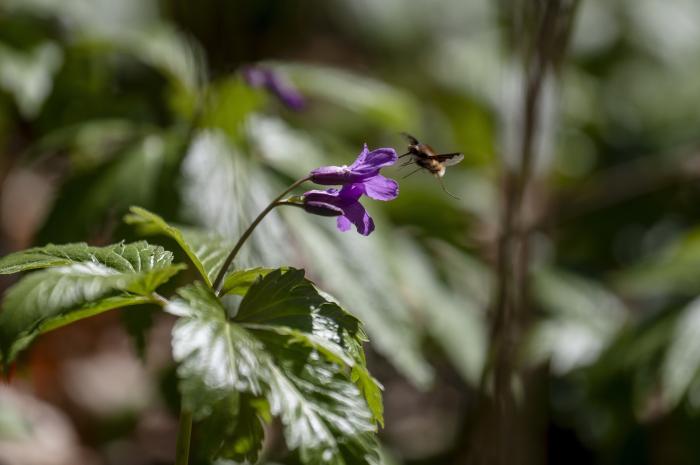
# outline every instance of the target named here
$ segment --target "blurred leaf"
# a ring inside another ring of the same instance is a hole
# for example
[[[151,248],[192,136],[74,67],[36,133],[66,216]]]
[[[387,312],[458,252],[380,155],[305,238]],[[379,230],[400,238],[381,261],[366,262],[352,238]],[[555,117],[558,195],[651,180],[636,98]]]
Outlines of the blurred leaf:
[[[623,271],[618,277],[618,282],[623,292],[629,293],[642,298],[669,294],[696,295],[700,290],[700,279],[697,272],[700,267],[700,230],[691,230],[671,242],[660,250],[643,259],[637,264]]]
[[[142,234],[165,234],[177,242],[193,263],[210,288],[218,272],[234,244],[213,233],[208,233],[192,228],[177,228],[167,223],[163,218],[140,207],[130,207],[130,214],[124,218],[128,224],[137,225]]]
[[[260,108],[265,100],[265,95],[260,91],[252,88],[243,81],[238,75],[212,84],[209,88],[208,100],[210,104],[203,118],[202,127],[217,128],[225,132],[232,141],[241,141],[241,131],[248,115]]]
[[[38,156],[48,154],[67,152],[71,162],[71,168],[77,173],[91,169],[100,164],[107,161],[117,154],[123,151],[130,143],[153,132],[155,128],[144,123],[137,125],[127,119],[111,118],[84,121],[70,126],[52,129],[29,148],[27,154],[31,156]]]
[[[172,80],[179,82],[183,87],[191,92],[196,92],[205,80],[203,59],[201,52],[195,44],[168,24],[155,24],[140,30],[124,30],[119,40],[121,44],[145,62],[162,71]]]
[[[326,152],[317,141],[304,131],[292,127],[282,119],[267,115],[255,114],[249,117],[246,122],[246,133],[255,153],[263,157],[268,164],[291,178],[296,179],[306,176],[312,168],[328,164],[328,158]]]
[[[308,65],[286,65],[278,67],[289,73],[295,83],[303,94],[322,98],[363,116],[373,123],[398,131],[418,126],[414,116],[420,114],[417,103],[407,94],[378,80],[336,68]]]
[[[228,238],[239,238],[254,219],[268,204],[282,188],[277,183],[255,167],[256,161],[247,159],[220,130],[204,130],[196,135],[182,167],[182,177],[183,215],[189,220],[207,230]],[[289,244],[290,231],[281,221],[277,212],[273,211],[259,225],[238,254],[234,265],[237,269],[262,265],[277,267],[290,262],[293,251]]]
[[[349,367],[339,363],[341,359],[328,359],[326,350],[316,350],[316,344],[308,345],[310,339],[300,340],[299,336],[312,335],[299,330],[295,335],[285,334],[292,328],[281,326],[279,332],[263,329],[265,325],[241,323],[229,320],[225,310],[213,293],[200,284],[179,290],[180,297],[167,307],[168,311],[181,317],[173,331],[174,357],[181,363],[179,371],[185,404],[203,419],[212,413],[212,405],[236,391],[266,397],[271,413],[280,417],[285,429],[286,443],[291,450],[298,449],[303,462],[313,464],[331,463],[344,464],[377,463],[377,447],[371,413],[359,391],[349,380]],[[274,307],[276,290],[271,299],[262,299],[256,286],[268,289],[268,283],[292,283],[287,274],[296,280],[300,272],[293,270],[283,274],[278,270],[251,287],[253,294],[245,312],[249,319],[257,313],[257,303]],[[289,321],[301,321],[301,307],[297,306],[297,317]],[[301,300],[309,299],[307,286],[302,286],[304,290]],[[311,318],[315,308],[309,307],[305,309]],[[259,444],[254,436],[249,442]]]
[[[47,42],[36,47],[29,53],[25,54],[11,49],[0,43],[0,87],[13,96],[22,115],[27,118],[32,118],[38,114],[45,100],[51,92],[53,84],[53,77],[61,65],[62,59],[62,51],[55,43]]]
[[[487,346],[487,330],[484,315],[486,309],[480,301],[477,292],[472,295],[458,294],[439,280],[435,273],[434,268],[417,243],[404,236],[394,237],[394,247],[402,252],[396,257],[395,266],[402,284],[400,290],[405,296],[406,300],[415,310],[434,341],[441,346],[447,356],[464,379],[474,385],[478,384],[485,361]]]
[[[55,268],[33,273],[25,277],[7,291],[3,303],[3,310],[0,314],[0,348],[3,354],[3,360],[6,365],[38,335],[80,319],[123,306],[152,303],[153,299],[149,294],[181,269],[182,265],[172,265],[172,255],[161,248],[140,242],[131,244],[118,244],[102,248],[89,247],[83,244],[71,244],[63,247],[64,257],[72,265],[55,267],[61,263],[49,260],[41,264]],[[57,256],[61,250],[61,246],[47,246],[49,258]],[[29,269],[38,267],[34,251],[26,263]],[[12,261],[17,269],[23,255],[19,251]]]
[[[698,387],[698,371],[700,367],[700,325],[700,300],[693,300],[683,311],[677,319],[670,339],[670,343],[662,365],[662,380],[664,407],[670,409],[674,408],[688,391]]]
[[[105,163],[98,165],[94,169],[82,172],[70,178],[62,187],[49,215],[40,231],[38,241],[43,242],[65,242],[92,235],[98,232],[89,228],[104,227],[103,223],[106,219],[115,224],[120,214],[133,204],[151,206],[156,202],[159,185],[167,164],[171,162],[170,158],[178,156],[176,152],[168,150],[167,139],[162,136],[153,134],[146,137],[131,150],[127,150]]]
[[[582,277],[551,269],[539,269],[534,275],[534,295],[539,304],[550,313],[550,317],[540,322],[535,328],[530,338],[532,354],[538,361],[544,358],[551,358],[552,370],[558,374],[564,374],[576,368],[591,364],[614,338],[626,320],[628,313],[623,303],[613,294],[600,284]]]

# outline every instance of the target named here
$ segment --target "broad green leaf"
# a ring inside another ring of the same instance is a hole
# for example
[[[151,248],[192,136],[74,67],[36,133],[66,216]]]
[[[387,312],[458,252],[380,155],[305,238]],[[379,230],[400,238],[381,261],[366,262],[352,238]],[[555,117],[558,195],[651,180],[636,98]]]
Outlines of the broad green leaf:
[[[51,245],[13,254],[2,259],[4,272],[15,272],[43,267],[48,269],[29,274],[8,290],[3,301],[3,309],[0,313],[0,348],[5,363],[9,362],[39,334],[87,317],[115,308],[152,302],[151,293],[181,269],[182,265],[172,265],[172,254],[161,247],[150,245],[143,241],[129,244],[120,243],[105,247],[92,247],[85,244]]]
[[[119,243],[104,247],[96,247],[81,243],[57,245],[49,244],[43,247],[37,247],[10,254],[0,259],[0,274],[8,274],[37,269],[81,263],[93,263],[100,264],[117,271],[128,272],[136,272],[153,270],[166,267],[172,263],[173,254],[159,246],[149,245],[145,240],[133,243]]]
[[[303,462],[311,464],[372,464],[378,462],[373,416],[359,390],[350,379],[350,367],[342,362],[351,361],[332,341],[318,342],[320,336],[282,326],[276,331],[273,324],[263,325],[230,320],[223,306],[210,290],[201,285],[195,285],[178,291],[181,297],[168,305],[167,310],[181,317],[173,331],[174,358],[180,363],[179,374],[182,379],[183,400],[201,419],[214,414],[214,409],[233,392],[244,393],[267,400],[264,409],[259,402],[254,405],[260,417],[267,411],[280,418],[284,426],[286,442],[290,449],[298,450]],[[297,269],[283,274],[279,270],[267,275],[276,282],[289,274],[297,280]],[[248,293],[265,289],[277,293],[266,286],[256,290],[257,282]],[[289,287],[280,287],[279,294],[287,292]],[[250,443],[256,442],[253,434],[249,436]],[[255,294],[257,302],[263,302],[259,295]]]
[[[243,296],[259,277],[263,277],[274,270],[271,268],[258,267],[240,270],[236,270],[228,274],[225,279],[222,290],[222,295],[229,294],[234,294]]]
[[[159,246],[151,245],[144,241],[127,244],[122,242],[104,247],[96,247],[90,246],[83,242],[57,245],[53,244],[19,251],[0,258],[0,274],[18,273],[23,271],[82,263],[96,263],[118,271],[127,272],[134,272],[156,270],[171,264],[173,260],[173,254]]]
[[[210,287],[234,244],[213,233],[208,233],[191,228],[177,228],[167,223],[163,218],[140,207],[130,207],[130,213],[125,219],[127,223],[139,226],[143,234],[155,234],[159,233],[167,235],[176,241],[187,255]]]
[[[271,331],[288,337],[324,354],[330,359],[336,358],[351,367],[376,420],[381,423],[383,421],[382,410],[380,386],[368,373],[362,355],[361,343],[367,339],[359,320],[344,310],[327,295],[322,295],[311,282],[304,277],[304,271],[291,268],[287,271],[275,270],[260,278],[250,288],[241,302],[235,319],[250,328]]]

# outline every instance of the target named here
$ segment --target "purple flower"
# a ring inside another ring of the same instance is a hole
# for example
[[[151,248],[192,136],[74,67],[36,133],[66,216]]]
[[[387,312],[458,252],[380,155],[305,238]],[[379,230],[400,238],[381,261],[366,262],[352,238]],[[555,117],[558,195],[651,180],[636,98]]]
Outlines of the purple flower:
[[[314,190],[305,193],[303,206],[307,212],[324,216],[337,216],[337,226],[340,231],[348,231],[354,223],[358,232],[363,235],[367,236],[374,230],[375,226],[373,221],[364,208],[359,202],[359,198],[363,195],[364,191],[361,184],[349,184],[344,186],[340,189]]]
[[[276,96],[284,105],[293,110],[297,111],[303,109],[305,105],[305,100],[303,96],[292,84],[285,80],[276,72],[269,68],[258,66],[245,66],[242,71],[243,77],[250,86],[257,88],[264,88]]]
[[[337,227],[342,231],[347,231],[354,225],[359,233],[366,236],[374,230],[374,222],[359,201],[362,195],[378,200],[387,201],[395,199],[398,195],[399,189],[397,182],[378,174],[381,168],[394,164],[398,158],[394,148],[382,148],[370,151],[366,144],[353,164],[349,166],[327,166],[318,168],[312,171],[310,179],[317,184],[328,185],[342,185],[341,189],[315,190],[304,193],[302,207],[309,213],[324,216],[337,216]]]
[[[338,185],[361,184],[365,194],[374,199],[386,201],[395,199],[398,194],[398,184],[393,180],[378,174],[381,168],[394,164],[398,158],[394,148],[380,148],[369,152],[367,145],[365,144],[362,151],[351,166],[327,166],[318,168],[311,171],[311,180],[317,184],[326,185]]]

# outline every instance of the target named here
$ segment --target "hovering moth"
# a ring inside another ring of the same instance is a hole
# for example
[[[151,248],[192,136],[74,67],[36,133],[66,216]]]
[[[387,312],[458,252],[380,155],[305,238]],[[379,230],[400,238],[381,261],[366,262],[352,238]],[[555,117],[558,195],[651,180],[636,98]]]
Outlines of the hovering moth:
[[[410,159],[401,166],[417,165],[418,168],[405,177],[409,176],[420,170],[426,170],[435,176],[439,181],[443,190],[450,196],[457,198],[445,188],[442,178],[444,176],[447,167],[452,166],[460,162],[464,159],[464,155],[458,152],[438,154],[431,146],[420,142],[414,137],[406,133],[401,134],[409,140],[408,152],[400,156],[399,159],[410,155]]]

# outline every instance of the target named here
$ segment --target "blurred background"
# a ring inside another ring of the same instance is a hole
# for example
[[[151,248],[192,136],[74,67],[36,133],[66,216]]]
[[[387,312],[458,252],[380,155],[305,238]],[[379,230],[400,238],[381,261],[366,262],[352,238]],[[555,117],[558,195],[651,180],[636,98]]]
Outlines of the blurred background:
[[[280,189],[319,165],[351,163],[364,144],[405,152],[404,130],[444,152],[463,151],[464,162],[448,169],[444,183],[459,199],[448,196],[427,172],[400,180],[401,194],[393,203],[366,202],[378,228],[370,237],[336,231],[334,221],[283,209],[265,220],[244,249],[239,266],[290,264],[301,268],[367,324],[370,370],[385,386],[386,427],[380,432],[386,464],[495,463],[509,436],[520,457],[507,463],[628,464],[690,464],[700,462],[700,272],[700,3],[694,0],[493,1],[489,0],[202,0],[3,0],[0,4],[0,254],[47,243],[86,241],[96,245],[137,238],[121,220],[129,205],[141,205],[173,221],[236,237]],[[11,382],[0,385],[0,465],[172,464],[178,412],[175,372],[169,349],[171,318],[146,307],[104,314],[43,336],[23,357]],[[279,81],[303,95],[303,108],[290,108],[269,89],[252,87],[242,76],[241,67],[254,64],[273,70]],[[274,463],[293,463],[273,443],[266,456]],[[406,173],[390,167],[385,174],[398,179]],[[3,290],[17,277],[1,280]]]

